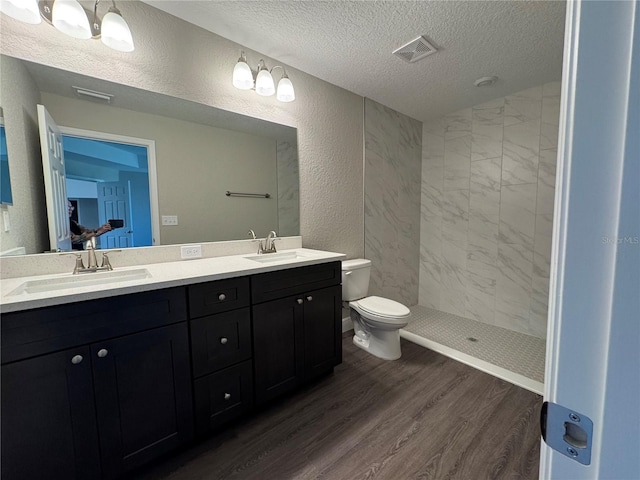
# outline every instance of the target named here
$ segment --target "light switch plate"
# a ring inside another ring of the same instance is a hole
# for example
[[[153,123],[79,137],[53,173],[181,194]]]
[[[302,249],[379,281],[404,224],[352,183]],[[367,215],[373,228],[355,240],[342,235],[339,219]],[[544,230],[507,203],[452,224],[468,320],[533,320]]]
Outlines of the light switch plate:
[[[2,214],[3,216],[3,224],[4,230],[5,232],[9,232],[11,227],[10,226],[10,220],[9,213],[7,210],[3,210]]]

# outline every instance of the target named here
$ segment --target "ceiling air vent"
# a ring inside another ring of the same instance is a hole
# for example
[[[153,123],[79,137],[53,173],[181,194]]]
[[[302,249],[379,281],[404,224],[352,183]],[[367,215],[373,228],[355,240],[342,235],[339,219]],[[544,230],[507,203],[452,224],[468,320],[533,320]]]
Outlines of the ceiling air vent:
[[[407,44],[395,50],[393,54],[409,63],[413,63],[429,55],[437,52],[436,47],[429,42],[424,36],[420,36]]]

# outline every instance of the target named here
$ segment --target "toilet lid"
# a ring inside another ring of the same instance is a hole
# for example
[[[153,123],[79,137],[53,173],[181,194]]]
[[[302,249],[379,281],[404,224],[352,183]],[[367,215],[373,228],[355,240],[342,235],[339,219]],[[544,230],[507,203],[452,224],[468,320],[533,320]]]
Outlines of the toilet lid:
[[[375,296],[370,296],[358,301],[358,305],[366,312],[380,316],[402,318],[410,315],[410,310],[405,306],[393,300]]]

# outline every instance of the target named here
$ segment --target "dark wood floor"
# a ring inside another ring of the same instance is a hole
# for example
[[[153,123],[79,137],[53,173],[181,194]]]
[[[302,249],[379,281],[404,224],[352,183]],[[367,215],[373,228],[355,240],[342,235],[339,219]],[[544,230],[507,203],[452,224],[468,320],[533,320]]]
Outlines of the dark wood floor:
[[[419,346],[402,340],[403,357],[397,361],[382,361],[353,346],[349,335],[343,339],[344,361],[333,374],[241,422],[234,424],[206,441],[170,457],[164,462],[137,474],[136,479],[196,480],[201,479],[259,479],[264,480],[311,479],[345,480],[352,479],[537,479],[539,458],[539,414],[541,397]]]

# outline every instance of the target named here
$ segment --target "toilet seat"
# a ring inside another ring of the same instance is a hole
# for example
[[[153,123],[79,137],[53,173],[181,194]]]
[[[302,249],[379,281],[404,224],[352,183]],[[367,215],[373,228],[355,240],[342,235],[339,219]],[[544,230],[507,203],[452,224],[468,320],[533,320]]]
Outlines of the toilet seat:
[[[365,298],[350,302],[350,306],[366,318],[383,323],[390,324],[406,324],[407,320],[410,316],[410,310],[405,306],[395,301],[381,297],[371,296]]]

